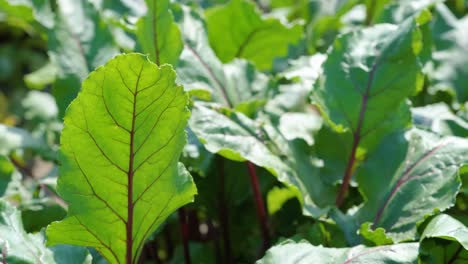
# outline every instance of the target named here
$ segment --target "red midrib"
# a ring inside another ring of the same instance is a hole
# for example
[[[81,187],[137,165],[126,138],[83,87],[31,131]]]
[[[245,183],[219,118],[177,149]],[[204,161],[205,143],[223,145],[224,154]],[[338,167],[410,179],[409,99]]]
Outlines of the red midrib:
[[[130,142],[129,163],[127,175],[128,185],[127,208],[126,238],[126,264],[132,264],[133,258],[132,254],[133,240],[133,216],[134,212],[133,195],[133,183],[134,169],[133,171],[134,163],[134,155],[135,157],[134,146],[135,125],[136,117],[136,103],[138,92],[138,88],[141,75],[143,68],[142,64],[136,83],[135,87],[135,91],[133,95],[133,103],[132,122],[132,126],[130,132]]]
[[[406,169],[401,177],[397,182],[385,199],[383,204],[378,210],[374,219],[373,223],[372,228],[375,229],[380,221],[384,211],[387,207],[390,201],[402,185],[411,180],[416,176],[411,177],[411,172],[420,164],[441,148],[446,145],[447,142],[443,142],[438,145],[423,155],[414,163]]]
[[[211,78],[215,81],[218,86],[218,91],[219,89],[221,93],[224,100],[229,108],[233,108],[233,105],[228,96],[227,97],[227,92],[224,86],[221,82],[216,76],[211,68],[200,56],[194,49],[187,44],[185,44],[185,48],[186,46],[192,53],[195,57],[202,65],[207,71]]]
[[[336,206],[339,207],[342,205],[345,196],[348,190],[350,181],[353,174],[353,170],[354,164],[356,160],[356,155],[357,149],[361,140],[361,133],[362,127],[364,120],[368,102],[370,90],[372,86],[374,75],[378,65],[378,61],[379,57],[377,57],[373,65],[369,74],[369,77],[366,88],[362,96],[361,107],[358,120],[358,123],[355,131],[352,131],[353,135],[353,143],[351,152],[345,171],[342,184],[336,199]]]

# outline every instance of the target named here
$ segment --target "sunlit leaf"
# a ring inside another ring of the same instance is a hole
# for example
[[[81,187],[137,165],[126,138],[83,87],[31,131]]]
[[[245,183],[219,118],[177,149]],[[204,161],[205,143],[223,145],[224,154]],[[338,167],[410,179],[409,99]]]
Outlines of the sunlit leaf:
[[[170,65],[165,65],[160,68],[138,53],[118,56],[94,72],[84,81],[82,91],[68,109],[61,138],[60,160],[61,164],[57,188],[60,195],[69,205],[68,216],[62,221],[51,224],[47,229],[48,245],[55,245],[61,243],[94,247],[112,263],[137,263],[144,242],[161,223],[176,209],[192,200],[196,190],[191,178],[182,165],[178,165],[178,159],[186,142],[185,127],[189,114],[187,108],[188,98],[182,87],[175,84],[175,73]]]

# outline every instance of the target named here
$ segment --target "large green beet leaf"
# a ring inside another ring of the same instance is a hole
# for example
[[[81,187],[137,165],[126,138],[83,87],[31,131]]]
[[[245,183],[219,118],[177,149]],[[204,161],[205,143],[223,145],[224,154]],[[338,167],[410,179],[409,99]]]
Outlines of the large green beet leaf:
[[[337,205],[341,204],[357,163],[365,152],[375,147],[380,140],[390,132],[403,128],[411,122],[409,108],[406,104],[405,98],[416,92],[421,86],[422,80],[421,68],[418,56],[423,46],[421,34],[418,27],[420,23],[427,21],[427,16],[423,15],[416,19],[412,17],[399,26],[387,25],[381,25],[345,34],[336,39],[323,66],[323,75],[316,83],[316,88],[313,92],[313,99],[319,107],[325,117],[336,131],[351,134],[343,147],[349,150],[346,169],[343,173],[343,187],[337,198]]]
[[[61,243],[95,247],[111,263],[136,263],[145,241],[152,232],[177,208],[191,201],[196,190],[191,178],[182,167],[178,168],[178,160],[186,140],[184,131],[189,114],[187,108],[188,98],[182,87],[175,84],[175,73],[171,66],[166,65],[159,68],[140,54],[129,54],[118,56],[96,70],[84,81],[81,93],[68,109],[65,119],[65,127],[62,134],[60,156],[61,168],[57,187],[60,195],[70,205],[67,219],[50,225],[47,231],[49,246]]]

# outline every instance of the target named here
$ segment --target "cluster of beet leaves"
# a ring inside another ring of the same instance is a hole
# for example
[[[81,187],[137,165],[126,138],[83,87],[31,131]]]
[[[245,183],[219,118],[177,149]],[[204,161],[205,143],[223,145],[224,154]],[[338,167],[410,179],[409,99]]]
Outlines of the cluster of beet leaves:
[[[0,0],[0,264],[79,263],[468,263],[468,123],[468,0],[181,0]],[[134,106],[133,119],[119,119],[128,102]],[[151,100],[139,113],[136,101]],[[121,156],[131,159],[129,165],[118,163]],[[129,132],[130,142],[117,136]],[[120,143],[131,155],[117,151]],[[148,184],[139,197],[140,183]],[[141,95],[148,88],[152,95]],[[128,89],[128,98],[120,94]]]

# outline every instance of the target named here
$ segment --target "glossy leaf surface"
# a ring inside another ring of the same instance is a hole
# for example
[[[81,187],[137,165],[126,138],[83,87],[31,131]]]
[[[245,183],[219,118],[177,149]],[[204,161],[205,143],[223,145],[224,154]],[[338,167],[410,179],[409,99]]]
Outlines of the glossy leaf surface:
[[[288,140],[274,127],[268,122],[255,121],[238,112],[232,112],[215,104],[198,104],[194,106],[192,118],[190,120],[190,125],[201,141],[210,152],[217,153],[231,160],[240,161],[248,160],[259,166],[268,170],[282,182],[302,194],[298,197],[302,202],[308,214],[318,217],[326,212],[327,206],[331,205],[333,198],[332,186],[326,185],[319,176],[316,160],[310,156],[310,149],[305,142],[298,141],[294,142]]]
[[[410,18],[399,26],[385,25],[380,25],[342,35],[336,39],[323,66],[323,75],[316,83],[312,98],[332,127],[338,132],[348,132],[352,134],[345,144],[349,151],[345,170],[343,174],[343,185],[337,197],[337,206],[342,204],[355,167],[366,151],[371,150],[383,137],[391,132],[408,126],[410,122],[409,108],[404,100],[421,88],[422,83],[421,66],[417,56],[423,46],[421,34],[418,28],[418,21],[414,18]],[[334,76],[343,76],[338,79]]]

